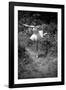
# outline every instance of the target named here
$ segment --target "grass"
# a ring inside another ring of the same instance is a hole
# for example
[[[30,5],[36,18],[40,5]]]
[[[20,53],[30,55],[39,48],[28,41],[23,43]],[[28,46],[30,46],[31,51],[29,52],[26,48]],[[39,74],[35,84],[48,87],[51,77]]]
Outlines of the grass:
[[[47,52],[45,56],[45,49],[46,49],[45,47],[42,51],[42,49],[37,51],[39,51],[38,53],[35,49],[35,45],[31,46],[33,47],[19,47],[19,51],[18,66],[18,79],[22,79],[35,78],[44,78],[53,77],[57,77],[57,55],[56,57],[57,52],[56,52],[54,47],[50,49],[48,53]],[[40,57],[35,57],[37,56],[37,52]]]

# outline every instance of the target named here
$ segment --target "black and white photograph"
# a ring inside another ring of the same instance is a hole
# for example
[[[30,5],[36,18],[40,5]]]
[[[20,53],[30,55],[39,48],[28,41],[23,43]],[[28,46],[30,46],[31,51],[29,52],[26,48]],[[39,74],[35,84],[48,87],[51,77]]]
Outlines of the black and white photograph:
[[[44,78],[53,77],[57,77],[57,65],[58,61],[57,54],[57,47],[58,49],[57,42],[58,42],[57,35],[57,13],[47,12],[41,12],[25,11],[18,11],[18,79],[22,79],[35,78]]]
[[[11,69],[10,76],[10,83],[10,87],[12,83],[12,87],[17,87],[28,86],[29,84],[37,86],[42,85],[40,86],[49,85],[63,84],[64,77],[63,74],[64,68],[63,70],[64,58],[63,56],[63,62],[62,59],[62,49],[64,53],[64,48],[60,48],[62,47],[62,42],[64,43],[64,39],[63,36],[62,38],[62,34],[64,34],[64,29],[63,25],[64,21],[64,17],[62,17],[64,12],[64,6],[62,5],[50,5],[44,4],[46,5],[41,4],[21,3],[23,4],[15,2],[11,2],[10,5],[11,9],[10,10],[11,17],[10,18],[10,30],[12,30],[10,34],[11,37],[9,38],[12,38],[11,41],[12,44],[11,49],[13,49],[10,54],[12,58],[10,60],[10,71]],[[63,28],[63,32],[62,31]],[[63,55],[64,57],[64,54]],[[12,78],[12,81],[11,80]]]

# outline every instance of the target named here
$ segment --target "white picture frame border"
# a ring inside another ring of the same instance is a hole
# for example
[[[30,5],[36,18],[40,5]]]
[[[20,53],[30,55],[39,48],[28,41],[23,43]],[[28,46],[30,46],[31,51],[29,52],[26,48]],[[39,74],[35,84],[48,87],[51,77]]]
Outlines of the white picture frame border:
[[[35,7],[34,7],[20,6],[14,6],[14,84],[23,84],[36,83],[40,83],[44,82],[42,83],[51,82],[60,82],[61,80],[61,9],[53,8],[49,8]],[[58,27],[57,31],[58,29],[58,77],[52,78],[54,77],[50,78],[42,78],[28,79],[18,79],[18,10],[25,11],[36,11],[45,12],[43,11],[48,12],[57,12],[58,14],[58,24],[57,29]]]

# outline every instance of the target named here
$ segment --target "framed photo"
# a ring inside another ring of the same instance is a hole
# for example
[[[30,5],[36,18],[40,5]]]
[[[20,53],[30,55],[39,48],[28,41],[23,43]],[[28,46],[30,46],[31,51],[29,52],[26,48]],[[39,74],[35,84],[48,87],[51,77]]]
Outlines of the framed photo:
[[[64,5],[46,4],[31,3],[17,2],[9,2],[9,88],[24,87],[44,86],[55,85],[64,85]]]

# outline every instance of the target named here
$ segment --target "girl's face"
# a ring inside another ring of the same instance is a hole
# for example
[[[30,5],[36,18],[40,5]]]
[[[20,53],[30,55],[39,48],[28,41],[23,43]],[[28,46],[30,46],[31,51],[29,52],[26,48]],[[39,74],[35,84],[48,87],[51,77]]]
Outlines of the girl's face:
[[[34,26],[33,31],[37,31],[37,28],[35,27]]]

